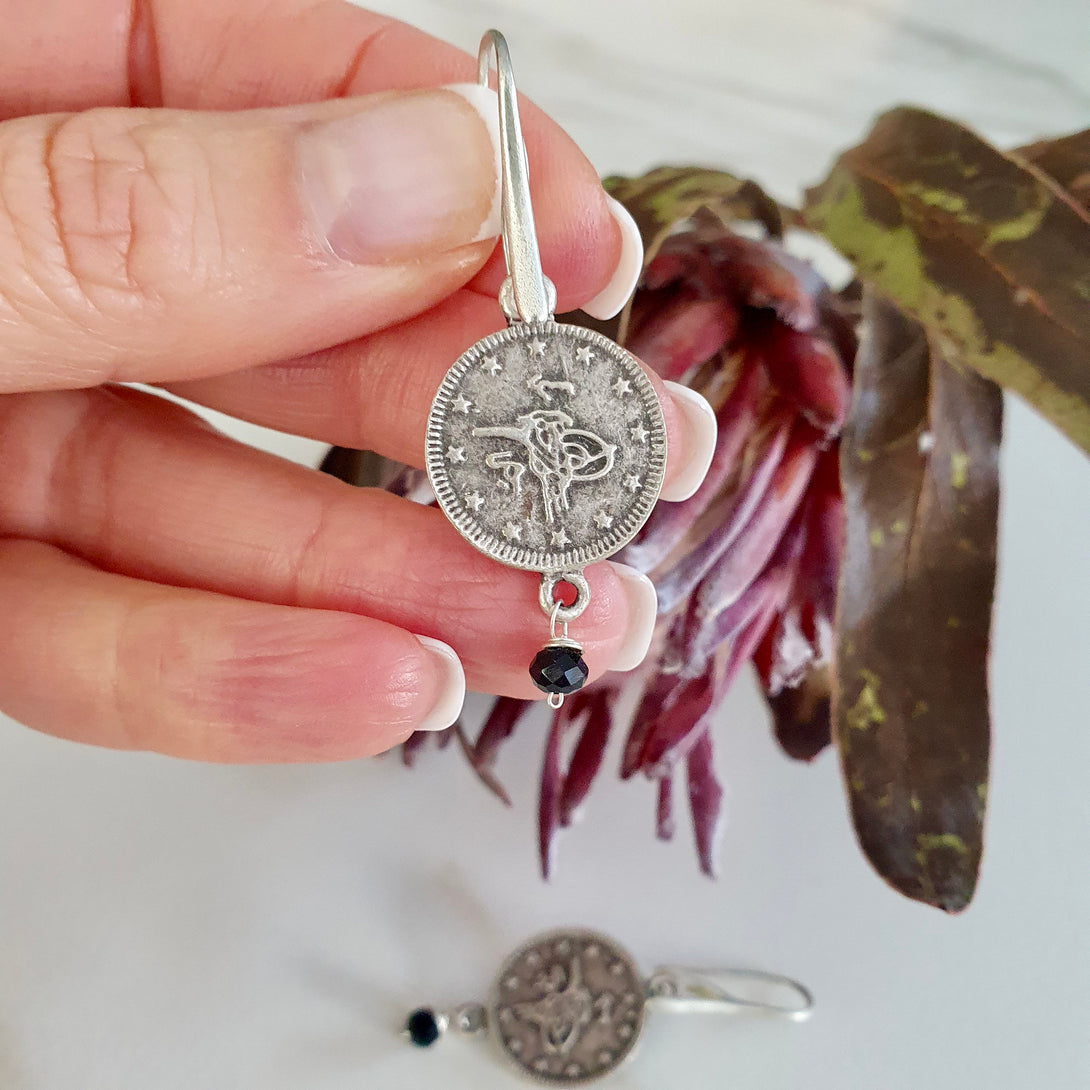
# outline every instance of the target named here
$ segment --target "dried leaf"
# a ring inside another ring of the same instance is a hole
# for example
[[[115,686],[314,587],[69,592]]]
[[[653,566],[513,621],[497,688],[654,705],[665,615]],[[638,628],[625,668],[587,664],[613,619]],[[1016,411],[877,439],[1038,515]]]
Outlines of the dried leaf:
[[[1018,154],[1006,155],[954,122],[920,110],[900,107],[881,116],[864,142],[841,156],[826,181],[808,193],[804,217],[856,264],[860,276],[923,324],[951,363],[968,366],[1020,394],[1080,446],[1090,451],[1090,214],[1050,176]],[[1051,152],[1047,168],[1063,175],[1061,149]],[[1081,148],[1086,137],[1072,139]]]
[[[995,571],[1001,395],[994,383],[951,367],[926,331],[888,302],[870,293],[864,300],[865,333],[856,364],[854,409],[841,443],[841,470],[846,512],[846,538],[837,609],[837,645],[833,719],[855,826],[864,851],[881,876],[906,895],[952,912],[964,909],[973,895],[981,853],[989,751],[987,656]]]
[[[773,239],[783,237],[784,215],[779,205],[754,182],[737,178],[725,172],[701,168],[663,166],[636,178],[613,176],[604,179],[604,187],[626,207],[639,227],[644,246],[646,268],[651,268],[659,252],[679,223],[694,217],[700,222],[722,224],[738,220],[759,222]],[[585,324],[601,330],[626,345],[633,303],[631,299],[619,316],[604,323],[580,319]],[[671,275],[670,270],[660,269],[653,282],[665,283]]]
[[[735,220],[757,220],[774,238],[783,235],[783,219],[779,206],[752,181],[739,179],[725,172],[697,168],[663,166],[636,178],[613,176],[605,179],[603,184],[610,193],[629,209],[641,230],[648,262],[654,257],[667,234],[680,222],[690,217],[700,209],[707,209],[724,222]]]
[[[1049,176],[1084,208],[1090,211],[1090,128],[1066,137],[1038,142],[1018,149],[1015,155],[1028,161]]]

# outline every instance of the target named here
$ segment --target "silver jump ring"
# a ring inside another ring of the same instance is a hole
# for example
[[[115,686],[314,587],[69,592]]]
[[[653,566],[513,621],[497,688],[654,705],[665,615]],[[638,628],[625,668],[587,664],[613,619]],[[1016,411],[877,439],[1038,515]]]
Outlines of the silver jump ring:
[[[585,577],[581,572],[543,573],[539,588],[539,605],[554,626],[557,619],[565,625],[579,617],[587,607],[590,597],[590,587]],[[555,598],[555,591],[559,583],[571,584],[577,594],[571,606],[564,605]]]
[[[559,639],[568,640],[569,638],[567,621],[559,621],[560,610],[563,608],[563,604],[559,599],[555,599],[550,617],[550,638],[553,642]],[[560,625],[560,630],[558,633],[558,621]]]
[[[493,28],[482,36],[478,58],[478,82],[486,88],[489,84],[490,57],[495,54],[499,105],[501,177],[502,241],[509,275],[500,291],[500,304],[509,320],[520,320],[528,323],[545,321],[551,319],[556,303],[556,287],[543,275],[530,196],[527,158],[521,134],[516,91],[509,49],[504,36]]]

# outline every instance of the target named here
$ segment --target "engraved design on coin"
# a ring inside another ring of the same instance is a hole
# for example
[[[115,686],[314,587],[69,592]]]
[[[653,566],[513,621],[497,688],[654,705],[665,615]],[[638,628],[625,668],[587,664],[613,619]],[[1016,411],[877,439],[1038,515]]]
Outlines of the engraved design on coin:
[[[473,545],[503,563],[540,572],[573,571],[619,550],[642,526],[659,495],[665,466],[666,436],[662,413],[652,385],[633,356],[597,332],[551,322],[516,324],[473,345],[448,371],[433,402],[427,427],[426,466],[438,501],[450,520]]]
[[[472,436],[509,438],[526,447],[527,466],[523,466],[510,450],[486,455],[486,465],[503,471],[507,479],[502,483],[518,493],[523,472],[528,467],[541,484],[545,522],[554,524],[557,513],[570,510],[569,490],[573,481],[592,481],[601,478],[613,468],[616,445],[607,443],[592,432],[573,428],[573,419],[561,410],[538,410],[518,417],[516,426],[474,427]],[[574,392],[573,384],[565,382],[563,386]],[[553,388],[561,384],[549,383]]]
[[[516,951],[502,967],[494,991],[491,1024],[501,1048],[512,1062],[539,1081],[565,1086],[587,1082],[606,1075],[626,1059],[635,1044],[642,1026],[645,991],[636,967],[626,952],[605,936],[583,931],[559,931],[540,936]]]

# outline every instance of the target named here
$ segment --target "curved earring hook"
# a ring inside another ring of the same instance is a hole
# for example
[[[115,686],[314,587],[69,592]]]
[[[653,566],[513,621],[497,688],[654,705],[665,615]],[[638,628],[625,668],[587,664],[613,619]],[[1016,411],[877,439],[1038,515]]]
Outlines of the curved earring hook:
[[[495,54],[499,108],[501,179],[502,239],[508,275],[500,294],[500,303],[508,319],[529,322],[547,321],[552,317],[556,301],[555,289],[542,270],[529,189],[527,160],[521,131],[513,72],[507,42],[501,33],[493,29],[482,36],[478,58],[478,82],[486,88],[489,84],[490,58]]]
[[[649,998],[662,1001],[675,1009],[693,1011],[720,1011],[745,1010],[784,1017],[794,1021],[804,1021],[811,1015],[814,1003],[812,995],[806,987],[791,978],[758,970],[733,968],[702,970],[667,965],[656,970],[649,979],[647,986]]]

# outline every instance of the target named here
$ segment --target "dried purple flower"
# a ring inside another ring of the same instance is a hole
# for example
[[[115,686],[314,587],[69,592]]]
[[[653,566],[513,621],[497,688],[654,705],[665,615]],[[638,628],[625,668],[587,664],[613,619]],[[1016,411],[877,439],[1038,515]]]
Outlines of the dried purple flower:
[[[908,106],[882,114],[863,143],[843,153],[797,212],[785,211],[755,184],[710,169],[662,167],[636,179],[608,178],[605,185],[632,211],[649,254],[640,288],[610,333],[665,376],[699,388],[717,409],[720,431],[714,462],[701,490],[686,503],[661,506],[623,556],[659,585],[661,616],[652,652],[640,670],[606,677],[565,705],[548,730],[539,814],[542,863],[548,873],[557,833],[586,798],[626,708],[621,774],[641,772],[657,781],[656,833],[670,839],[682,763],[700,864],[711,874],[723,795],[715,775],[710,721],[732,681],[748,660],[756,666],[782,747],[791,756],[809,760],[835,738],[858,843],[880,876],[905,895],[951,912],[961,911],[973,896],[981,858],[991,736],[987,672],[996,554],[1002,385],[1016,391],[1081,448],[1090,449],[1090,328],[1085,299],[1090,238],[1090,130],[1003,153],[957,122]],[[424,476],[363,452],[333,448],[322,469],[345,480],[429,502]],[[824,236],[854,265],[858,280],[838,295],[780,245],[786,220]],[[475,743],[457,725],[437,740],[456,738],[483,781],[507,802],[493,769],[498,751],[531,703],[499,699]],[[402,749],[407,764],[426,742],[414,737]],[[849,372],[854,371],[854,409],[848,426]],[[856,322],[867,331],[856,359]]]
[[[659,595],[660,620],[650,656],[637,671],[607,676],[570,699],[553,716],[545,747],[539,804],[539,844],[543,873],[551,869],[557,835],[584,801],[602,765],[614,727],[628,728],[621,755],[621,777],[642,773],[659,783],[656,832],[667,840],[674,832],[673,787],[679,765],[683,772],[701,869],[713,874],[715,834],[721,820],[722,791],[715,774],[711,725],[732,682],[747,663],[756,659],[787,753],[810,758],[829,741],[829,702],[806,705],[805,745],[791,721],[801,712],[783,698],[826,676],[840,545],[840,496],[836,468],[836,440],[850,401],[850,370],[854,341],[847,308],[810,267],[788,254],[776,237],[745,238],[705,209],[647,247],[652,256],[618,333],[623,343],[659,374],[702,391],[716,409],[720,427],[714,460],[702,488],[687,502],[659,505],[639,535],[617,558],[650,574]],[[469,756],[481,776],[497,790],[492,770],[498,748],[533,704],[504,698],[497,701]],[[618,708],[628,690],[639,691],[629,722],[620,724]]]

